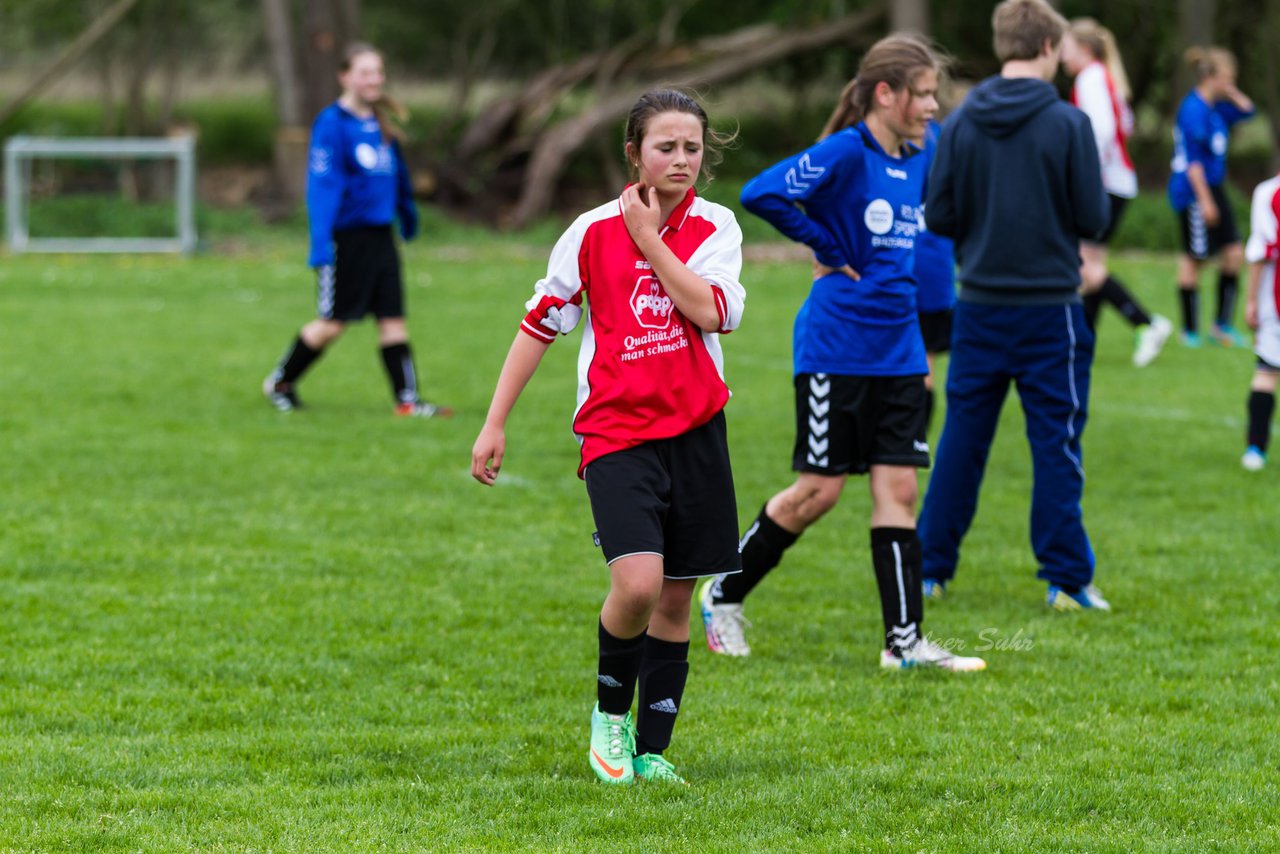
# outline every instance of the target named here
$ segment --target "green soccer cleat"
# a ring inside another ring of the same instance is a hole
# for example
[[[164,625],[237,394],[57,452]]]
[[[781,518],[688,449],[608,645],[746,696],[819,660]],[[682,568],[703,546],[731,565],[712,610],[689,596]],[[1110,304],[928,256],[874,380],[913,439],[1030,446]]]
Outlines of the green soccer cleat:
[[[673,765],[660,754],[650,753],[634,757],[634,773],[636,778],[641,780],[676,784],[688,786],[687,782],[677,774]]]
[[[591,738],[589,761],[592,769],[602,782],[615,785],[628,785],[634,782],[633,760],[635,748],[635,733],[630,712],[622,716],[609,715],[601,712],[597,704],[593,709],[591,723]]]

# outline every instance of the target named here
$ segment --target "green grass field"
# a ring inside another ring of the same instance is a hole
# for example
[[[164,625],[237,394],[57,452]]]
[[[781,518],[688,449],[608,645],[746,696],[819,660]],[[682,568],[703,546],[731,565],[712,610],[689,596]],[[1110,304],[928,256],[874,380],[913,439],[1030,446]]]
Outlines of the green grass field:
[[[428,394],[460,410],[452,422],[395,421],[370,325],[354,328],[301,387],[310,410],[282,416],[262,401],[258,384],[313,305],[301,239],[252,239],[229,258],[4,257],[0,270],[0,850],[27,851],[1219,851],[1279,849],[1276,633],[1277,471],[1248,475],[1238,465],[1251,356],[1243,351],[1170,349],[1148,370],[1129,366],[1131,336],[1114,313],[1102,322],[1088,429],[1086,514],[1113,614],[1049,614],[1027,541],[1029,462],[1016,398],[1011,395],[957,583],[927,614],[927,630],[989,658],[985,674],[883,673],[876,664],[880,617],[867,546],[865,485],[854,481],[843,504],[805,537],[749,603],[754,654],[748,661],[711,657],[695,623],[691,681],[670,755],[692,786],[611,790],[596,783],[585,762],[598,609],[607,585],[569,431],[577,337],[556,344],[513,416],[501,485],[486,491],[469,478],[469,454],[504,354],[549,247],[486,238],[445,249],[428,236],[406,252],[411,331]],[[750,263],[746,322],[724,345],[734,399],[727,410],[742,520],[791,478],[790,327],[805,290],[805,264]],[[1124,257],[1114,266],[1159,311],[1175,317],[1171,257]]]

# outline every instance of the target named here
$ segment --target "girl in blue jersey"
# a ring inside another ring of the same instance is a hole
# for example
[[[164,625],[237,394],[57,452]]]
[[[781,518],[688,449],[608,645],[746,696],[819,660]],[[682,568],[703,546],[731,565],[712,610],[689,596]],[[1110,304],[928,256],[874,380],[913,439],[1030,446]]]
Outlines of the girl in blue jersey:
[[[418,223],[408,171],[399,146],[404,134],[391,122],[391,114],[404,117],[404,110],[383,92],[384,74],[382,56],[367,43],[349,46],[338,74],[343,95],[319,114],[313,125],[308,166],[307,205],[310,224],[310,264],[317,276],[317,317],[305,325],[263,385],[264,394],[276,408],[286,413],[302,407],[295,387],[304,373],[343,332],[348,324],[373,313],[377,319],[381,351],[398,415],[425,417],[451,415],[451,410],[421,400],[406,326],[400,263],[391,226],[397,218],[402,239],[413,239]]]
[[[1192,47],[1184,54],[1198,81],[1180,105],[1174,131],[1174,151],[1168,190],[1170,202],[1181,221],[1182,251],[1177,272],[1183,319],[1183,341],[1188,347],[1200,346],[1198,327],[1198,277],[1203,264],[1216,255],[1219,259],[1218,306],[1211,339],[1224,346],[1240,346],[1244,341],[1233,325],[1239,272],[1244,260],[1243,246],[1225,189],[1226,161],[1231,126],[1255,114],[1253,102],[1236,87],[1236,60],[1229,51],[1216,47]]]
[[[915,529],[916,468],[929,465],[925,437],[927,364],[917,316],[913,253],[920,225],[927,161],[908,140],[920,138],[935,109],[940,62],[928,45],[915,37],[896,35],[878,41],[867,53],[816,145],[770,168],[747,184],[742,191],[743,206],[814,251],[817,267],[811,293],[794,321],[794,357],[797,429],[792,468],[799,473],[793,485],[770,498],[741,539],[743,573],[708,580],[699,595],[711,650],[739,657],[750,653],[743,634],[742,601],[804,530],[836,505],[849,474],[870,475],[872,560],[880,592],[885,631],[880,661],[887,668],[927,665],[953,670],[976,670],[986,666],[981,659],[959,657],[928,641],[922,633],[921,552]]]

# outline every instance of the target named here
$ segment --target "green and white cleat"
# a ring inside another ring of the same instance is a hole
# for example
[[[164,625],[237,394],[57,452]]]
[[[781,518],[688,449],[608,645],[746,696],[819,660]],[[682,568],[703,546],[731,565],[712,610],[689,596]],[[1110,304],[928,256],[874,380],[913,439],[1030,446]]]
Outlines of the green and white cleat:
[[[609,715],[601,712],[597,704],[593,709],[591,723],[591,740],[589,760],[592,769],[602,782],[617,785],[628,785],[634,782],[633,759],[635,748],[635,733],[630,712],[622,716]]]
[[[634,773],[636,778],[641,780],[676,784],[688,786],[687,782],[676,773],[673,765],[660,754],[654,754],[650,753],[634,757]]]

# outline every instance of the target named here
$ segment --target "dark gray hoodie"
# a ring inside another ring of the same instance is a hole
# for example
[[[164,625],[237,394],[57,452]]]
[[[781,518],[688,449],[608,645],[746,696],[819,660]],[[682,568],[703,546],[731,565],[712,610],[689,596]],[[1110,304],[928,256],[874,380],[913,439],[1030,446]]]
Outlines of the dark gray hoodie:
[[[1039,79],[991,77],[977,86],[944,125],[930,174],[925,214],[929,230],[954,239],[961,286],[960,298],[973,302],[1012,304],[1047,304],[1075,302],[1080,281],[1078,241],[1099,235],[1108,224],[1109,205],[1102,183],[1098,152],[1087,115],[1060,99],[1052,85]]]

